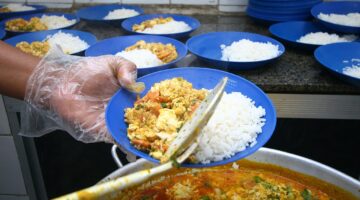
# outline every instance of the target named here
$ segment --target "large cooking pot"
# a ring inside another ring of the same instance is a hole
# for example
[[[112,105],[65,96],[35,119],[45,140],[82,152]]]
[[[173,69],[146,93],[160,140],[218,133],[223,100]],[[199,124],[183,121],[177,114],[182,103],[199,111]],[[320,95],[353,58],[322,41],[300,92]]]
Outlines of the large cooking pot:
[[[264,163],[277,165],[289,169],[318,178],[322,180],[337,186],[351,193],[356,197],[360,198],[360,182],[353,178],[328,166],[322,164],[318,162],[299,156],[281,151],[267,148],[261,148],[260,150],[245,159],[253,161]],[[123,167],[115,171],[103,179],[102,181],[106,181],[138,171],[144,169],[149,168],[156,165],[155,163],[152,163],[144,159],[140,159],[135,162],[130,163]],[[116,162],[120,165],[119,160],[113,150],[113,156]]]

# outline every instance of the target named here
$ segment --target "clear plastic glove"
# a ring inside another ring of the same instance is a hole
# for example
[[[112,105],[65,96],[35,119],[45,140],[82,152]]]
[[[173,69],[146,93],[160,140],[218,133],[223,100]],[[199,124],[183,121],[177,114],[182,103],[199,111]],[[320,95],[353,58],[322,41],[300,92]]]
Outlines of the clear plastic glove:
[[[64,54],[58,47],[50,50],[50,52],[45,56],[34,70],[28,81],[25,95],[26,107],[26,111],[22,113],[21,122],[21,130],[20,134],[26,136],[40,136],[57,129],[65,130],[76,139],[86,143],[97,142],[113,142],[112,138],[108,132],[105,123],[105,109],[110,98],[121,86],[132,90],[137,76],[136,66],[132,63],[120,57],[116,56],[84,57],[73,56]]]

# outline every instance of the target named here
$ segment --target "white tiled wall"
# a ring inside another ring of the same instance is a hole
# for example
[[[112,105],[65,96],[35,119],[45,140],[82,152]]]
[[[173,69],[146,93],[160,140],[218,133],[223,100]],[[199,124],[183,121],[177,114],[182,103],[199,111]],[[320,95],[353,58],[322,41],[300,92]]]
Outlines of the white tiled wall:
[[[0,0],[0,3],[24,3],[27,1],[25,0]]]
[[[178,4],[195,5],[216,5],[218,4],[218,0],[171,0],[171,3],[174,4]]]
[[[245,10],[249,0],[0,0],[0,3],[19,2],[26,2],[30,4],[41,4],[45,5],[49,7],[62,8],[71,7],[73,3],[113,3],[134,4],[172,4],[177,5],[181,4],[188,5],[213,5],[218,6],[220,11],[229,12],[241,12]]]
[[[169,4],[170,2],[170,0],[121,0],[123,4]]]
[[[182,5],[180,4],[187,5],[213,5],[218,6],[218,9],[223,12],[245,12],[247,5],[249,0],[0,0],[0,4],[3,3],[12,3],[16,2],[23,3],[35,4],[39,4],[47,6],[51,8],[69,8],[75,3],[79,4],[84,3],[107,3],[140,4],[165,4]],[[335,0],[325,0],[328,1],[337,1]]]
[[[121,3],[121,0],[74,0],[75,3]]]

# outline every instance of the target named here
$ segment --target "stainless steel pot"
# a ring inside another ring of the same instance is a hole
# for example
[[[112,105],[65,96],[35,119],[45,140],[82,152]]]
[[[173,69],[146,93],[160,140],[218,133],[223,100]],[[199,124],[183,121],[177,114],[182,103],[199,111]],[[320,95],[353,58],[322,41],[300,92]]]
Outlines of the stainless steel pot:
[[[360,182],[357,180],[345,174],[330,167],[309,159],[299,156],[281,151],[267,148],[262,148],[247,158],[249,160],[265,163],[272,164],[283,167],[305,174],[316,177],[322,180],[335,185],[351,193],[360,199]],[[154,166],[155,164],[148,161],[144,159],[140,159],[135,162],[127,164],[126,166],[121,167],[122,166],[116,154],[116,147],[113,147],[113,156],[115,160],[118,164],[121,168],[115,171],[103,179],[102,181],[106,181],[118,177],[134,172]]]

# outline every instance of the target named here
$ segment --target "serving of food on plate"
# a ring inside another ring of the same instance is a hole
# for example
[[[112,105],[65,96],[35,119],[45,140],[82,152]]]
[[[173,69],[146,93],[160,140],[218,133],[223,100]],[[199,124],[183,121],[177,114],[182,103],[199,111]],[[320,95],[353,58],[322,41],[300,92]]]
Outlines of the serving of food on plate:
[[[263,66],[274,61],[278,58],[285,52],[285,48],[281,43],[276,40],[266,36],[258,34],[245,32],[210,32],[197,35],[187,40],[186,44],[190,51],[200,59],[210,63],[217,67],[234,70],[243,70],[252,69]]]
[[[33,14],[43,12],[45,11],[46,7],[41,5],[32,5],[20,3],[7,3],[9,4],[0,5],[0,19],[4,19],[19,16]]]
[[[165,44],[158,42],[150,42],[148,43],[143,40],[139,40],[133,45],[128,47],[124,50],[116,54],[117,56],[121,56],[133,62],[139,68],[153,67],[169,63],[177,59],[178,55],[177,51],[175,46],[170,43]]]
[[[137,24],[133,25],[132,30],[136,32],[148,33],[161,34],[169,34],[174,33],[185,32],[191,30],[191,27],[186,23],[182,21],[177,21],[172,17],[165,17],[167,18],[161,17],[157,17],[159,18],[155,18],[144,21],[139,24]]]
[[[64,53],[69,54],[71,54],[82,51],[89,47],[89,46],[86,42],[82,40],[77,36],[73,36],[72,34],[68,33],[63,33],[61,30],[53,35],[46,36],[48,37],[42,41],[35,41],[30,43],[25,41],[20,42],[16,44],[16,47],[23,51],[23,52],[31,54],[38,57],[42,57],[48,52],[51,47],[55,47],[57,44],[62,49]]]
[[[334,31],[342,33],[349,33],[360,34],[360,2],[356,1],[339,1],[337,2],[323,2],[312,7],[311,12],[312,16],[316,19],[323,25],[327,28]]]
[[[136,16],[140,14],[139,12],[133,9],[123,8],[118,8],[120,9],[115,9],[111,11],[109,11],[107,15],[103,18],[106,20],[121,19],[122,19],[131,17]]]
[[[322,45],[324,45],[341,42],[352,42],[358,39],[358,36],[351,34],[341,34],[332,32],[322,26],[319,22],[303,21],[292,21],[288,22],[283,22],[271,25],[269,31],[275,36],[286,42],[288,44],[294,47],[305,50],[313,50]]]
[[[171,38],[161,36],[145,35],[132,35],[130,36],[123,36],[106,39],[99,42],[91,46],[85,52],[85,56],[115,55],[121,56],[135,63],[138,69],[138,76],[140,76],[153,72],[173,67],[175,63],[179,61],[187,55],[187,49],[185,45],[179,41]]]
[[[193,113],[208,94],[208,90],[204,89],[194,89],[191,83],[180,77],[174,77],[154,84],[146,95],[136,101],[133,108],[127,108],[125,111],[125,120],[129,125],[127,134],[132,144],[140,150],[146,151],[153,157],[160,160],[186,121],[190,119]],[[261,132],[265,121],[262,117],[265,115],[265,111],[261,106],[256,107],[253,101],[239,92],[232,92],[223,96],[217,108],[207,124],[201,131],[202,136],[198,148],[193,156],[188,160],[195,163],[209,163],[215,161],[220,161],[233,155],[245,149],[248,145],[252,145],[256,143],[257,134]]]
[[[16,12],[27,11],[35,10],[36,8],[34,7],[22,4],[12,3],[10,3],[5,5],[0,8],[0,13]]]
[[[28,15],[25,16],[12,18],[5,20],[5,30],[13,33],[17,33],[32,32],[48,30],[58,29],[70,27],[74,25],[79,21],[77,17],[71,14],[61,13],[48,13],[44,14],[40,14]]]
[[[77,15],[82,19],[92,22],[104,22],[106,23],[111,22],[115,22],[114,24],[123,20],[127,18],[129,18],[140,15],[143,13],[142,7],[131,5],[109,4],[111,5],[99,5],[82,8],[77,11]]]
[[[188,36],[191,32],[197,29],[200,25],[199,21],[194,18],[188,16],[171,14],[149,14],[147,15],[142,15],[130,18],[122,22],[122,27],[127,31],[134,34],[142,34],[161,35],[175,38],[179,38]]]
[[[90,46],[96,42],[96,37],[89,33],[80,31],[72,30],[52,30],[36,32],[28,33],[19,35],[6,40],[4,41],[7,43],[22,50],[23,52],[31,54],[38,57],[42,57],[48,52],[50,48],[58,46],[62,49],[64,53],[69,54],[78,54],[82,52]]]
[[[154,162],[159,162],[185,123],[192,118],[192,114],[211,91],[219,79],[229,76],[229,82],[221,99],[211,118],[201,130],[197,148],[184,166],[199,167],[205,167],[219,165],[234,161],[252,153],[263,145],[270,137],[276,124],[275,111],[269,99],[255,86],[237,76],[222,71],[200,68],[180,68],[160,71],[140,78],[139,81],[144,82],[146,87],[145,91],[141,94],[141,98],[137,98],[121,90],[113,97],[108,106],[106,115],[108,128],[118,143],[131,152]],[[119,124],[119,119],[124,121]]]

